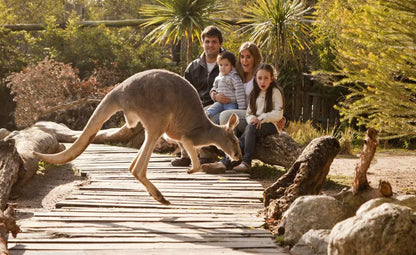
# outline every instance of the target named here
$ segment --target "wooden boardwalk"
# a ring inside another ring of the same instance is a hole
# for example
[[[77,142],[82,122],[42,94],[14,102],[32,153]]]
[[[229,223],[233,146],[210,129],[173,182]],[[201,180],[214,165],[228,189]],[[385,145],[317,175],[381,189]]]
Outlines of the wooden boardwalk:
[[[87,185],[81,187],[73,194],[57,204],[55,209],[49,212],[37,212],[30,220],[22,222],[22,231],[17,238],[9,238],[9,247],[12,255],[30,255],[34,254],[49,255],[99,255],[167,254],[171,255],[204,254],[289,254],[274,243],[271,234],[260,227],[265,223],[263,217],[257,215],[263,206],[260,200],[263,189],[259,183],[250,179],[247,174],[237,174],[232,172],[220,175],[209,175],[204,173],[186,174],[186,168],[170,166],[171,156],[153,154],[148,170],[148,176],[172,204],[168,206],[161,205],[150,197],[142,184],[133,177],[127,169],[138,150],[133,149],[102,145],[90,145],[84,153],[72,163],[81,173],[88,176],[91,182]]]

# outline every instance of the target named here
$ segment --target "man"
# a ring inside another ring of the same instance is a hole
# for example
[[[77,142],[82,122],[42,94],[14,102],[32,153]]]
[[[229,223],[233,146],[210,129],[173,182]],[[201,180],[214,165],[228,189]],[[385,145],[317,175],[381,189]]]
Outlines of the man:
[[[201,34],[202,44],[204,52],[196,59],[188,65],[185,71],[185,77],[196,89],[201,99],[203,106],[205,107],[212,104],[213,102],[210,96],[210,91],[214,81],[219,73],[219,69],[217,63],[216,64],[218,54],[223,51],[222,47],[223,39],[221,31],[216,26],[207,26]],[[190,160],[185,150],[181,147],[181,158],[174,159],[171,163],[174,166],[190,166]],[[201,155],[201,161],[204,163],[203,155]]]

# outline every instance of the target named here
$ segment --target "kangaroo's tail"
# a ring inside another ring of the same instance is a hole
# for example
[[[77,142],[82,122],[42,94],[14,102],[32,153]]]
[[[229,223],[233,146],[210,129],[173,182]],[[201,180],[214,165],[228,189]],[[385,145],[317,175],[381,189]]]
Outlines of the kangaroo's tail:
[[[79,156],[88,146],[93,140],[97,133],[101,128],[105,121],[109,119],[113,114],[122,109],[117,100],[114,92],[112,91],[104,97],[90,118],[88,122],[83,131],[77,140],[73,143],[71,147],[61,152],[54,154],[44,154],[36,152],[32,152],[34,156],[48,163],[55,164],[64,164],[71,161]]]

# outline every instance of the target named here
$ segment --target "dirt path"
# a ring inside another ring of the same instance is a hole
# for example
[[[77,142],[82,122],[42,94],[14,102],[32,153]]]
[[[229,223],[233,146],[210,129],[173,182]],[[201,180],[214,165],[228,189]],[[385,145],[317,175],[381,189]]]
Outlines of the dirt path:
[[[407,194],[416,194],[416,152],[412,152],[400,154],[383,153],[376,153],[375,158],[374,158],[368,171],[367,178],[372,187],[377,187],[380,180],[384,180],[389,182],[392,185],[394,193]],[[336,180],[345,179],[346,182],[352,181],[354,174],[355,166],[359,161],[359,157],[351,157],[347,158],[342,156],[336,158],[332,164],[330,169],[329,176],[332,179]]]

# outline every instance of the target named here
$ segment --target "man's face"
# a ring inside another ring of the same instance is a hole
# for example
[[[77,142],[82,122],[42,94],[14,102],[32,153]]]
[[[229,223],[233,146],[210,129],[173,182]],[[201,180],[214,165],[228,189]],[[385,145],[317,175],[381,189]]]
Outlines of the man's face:
[[[221,47],[221,45],[219,42],[219,41],[218,37],[205,37],[203,41],[203,46],[205,54],[210,58],[216,58],[216,57],[220,51]]]

